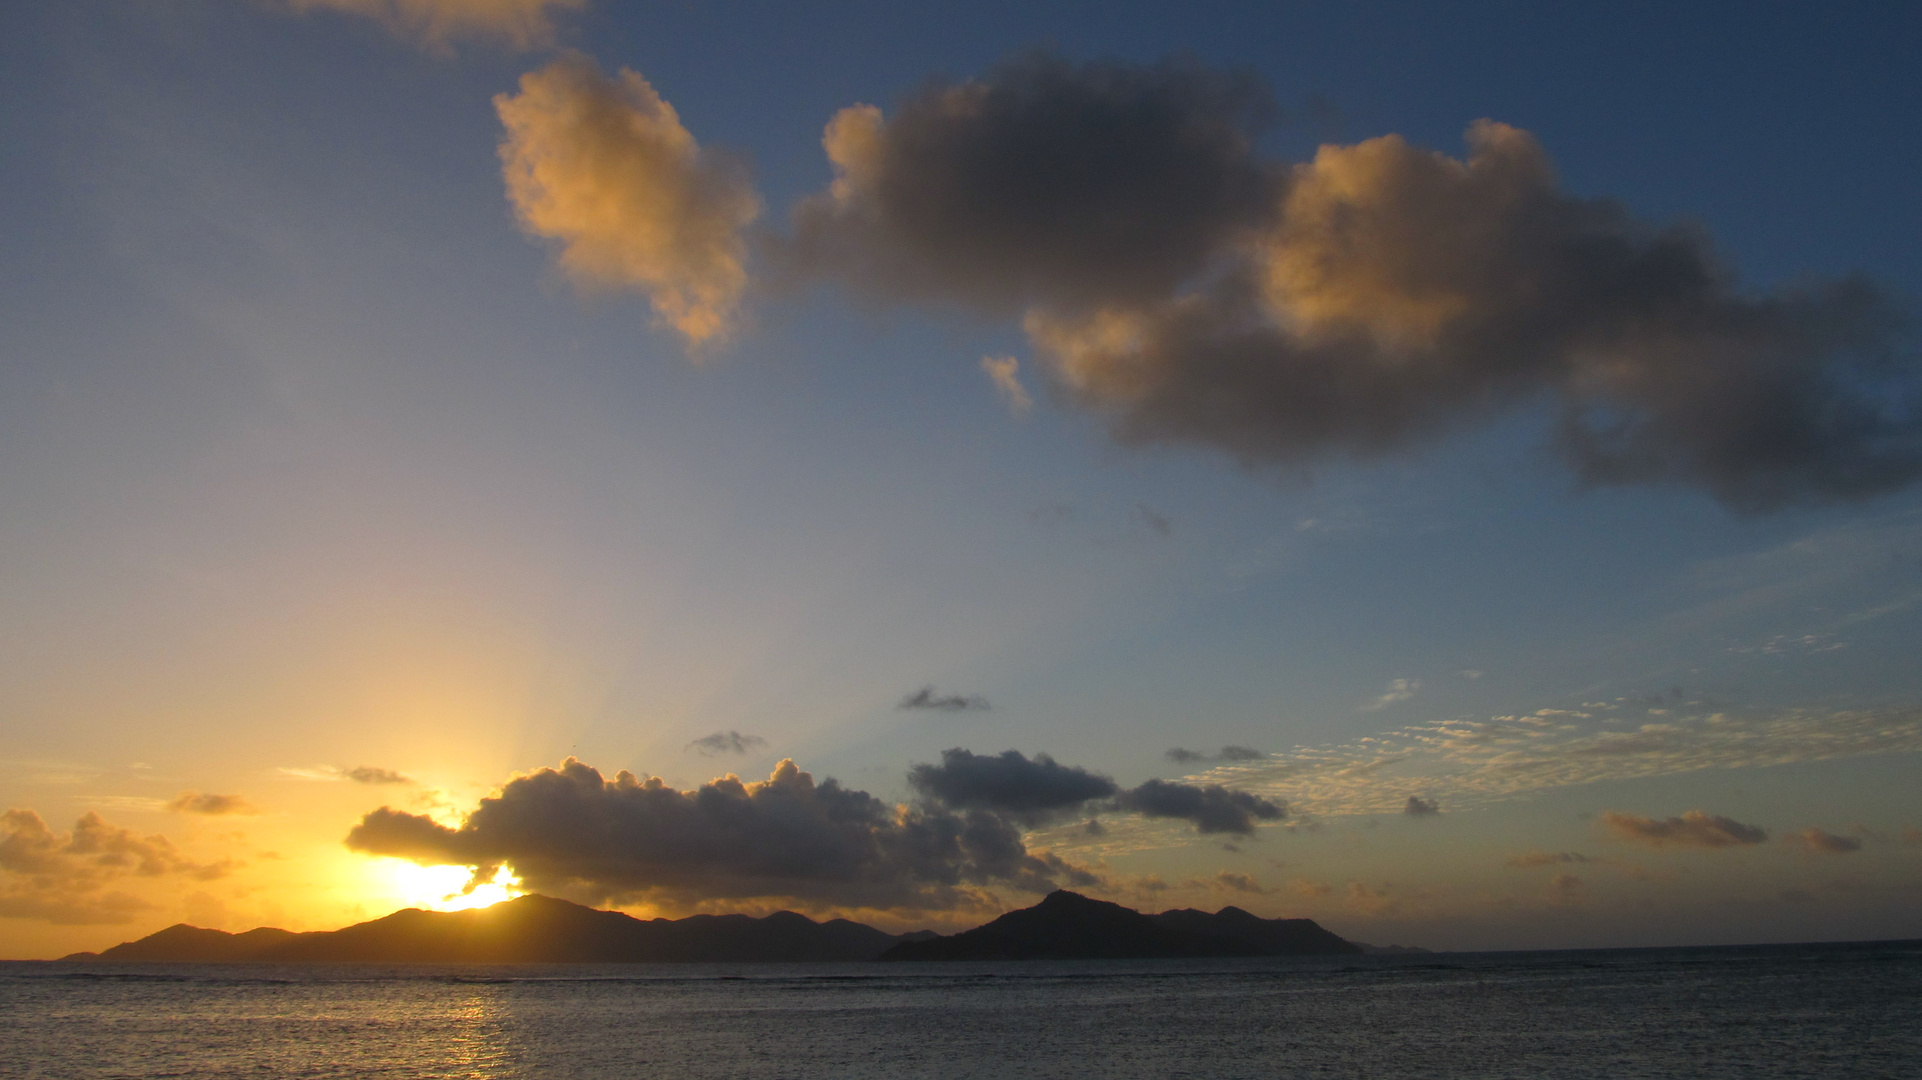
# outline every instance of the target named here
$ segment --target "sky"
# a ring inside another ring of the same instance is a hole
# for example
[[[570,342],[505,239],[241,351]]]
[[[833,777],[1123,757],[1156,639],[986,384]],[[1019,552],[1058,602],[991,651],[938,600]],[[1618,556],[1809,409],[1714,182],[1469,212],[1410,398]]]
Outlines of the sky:
[[[0,22],[0,936],[0,957],[99,949],[174,924],[323,930],[409,906],[456,908],[531,890],[648,916],[790,909],[896,929],[963,929],[1064,887],[1153,911],[1187,906],[1313,918],[1349,939],[1459,950],[1922,937],[1922,367],[1914,331],[1922,95],[1908,52],[1922,17],[1895,4],[647,4],[600,0],[83,0],[7,6]]]

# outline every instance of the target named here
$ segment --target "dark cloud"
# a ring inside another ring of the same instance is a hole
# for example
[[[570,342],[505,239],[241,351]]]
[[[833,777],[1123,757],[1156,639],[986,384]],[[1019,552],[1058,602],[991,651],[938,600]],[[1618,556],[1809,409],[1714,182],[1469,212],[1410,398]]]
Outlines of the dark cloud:
[[[11,809],[0,815],[0,917],[39,919],[61,925],[122,924],[153,905],[113,885],[128,878],[160,878],[175,875],[206,882],[223,876],[237,864],[230,861],[199,863],[186,858],[163,835],[138,835],[131,830],[110,824],[93,812],[80,817],[70,832],[57,834],[33,810]]]
[[[241,796],[234,794],[218,794],[186,791],[167,804],[167,809],[174,812],[214,816],[257,813],[256,809]]]
[[[917,764],[908,773],[909,784],[926,799],[955,810],[986,810],[1010,816],[1023,823],[1038,824],[1074,814],[1091,801],[1115,795],[1119,789],[1112,779],[1078,767],[1061,765],[1044,752],[1031,759],[1013,749],[997,755],[979,755],[957,747],[943,752],[941,765]]]
[[[1189,821],[1203,834],[1226,833],[1242,835],[1252,834],[1256,820],[1279,820],[1285,816],[1285,806],[1248,792],[1232,791],[1218,785],[1197,786],[1152,779],[1135,788],[1119,793],[1114,801],[1117,807],[1152,818],[1177,818]]]
[[[1404,815],[1420,817],[1433,816],[1442,813],[1438,801],[1425,799],[1415,795],[1410,795],[1407,799],[1402,811]]]
[[[1287,168],[1254,152],[1265,96],[1250,79],[1185,63],[1079,65],[1044,52],[1011,59],[974,82],[929,84],[886,116],[868,105],[842,110],[823,141],[838,174],[831,189],[798,206],[785,256],[800,270],[837,276],[876,296],[957,301],[1000,312],[1023,308],[1028,337],[1072,400],[1107,413],[1123,443],[1186,442],[1218,448],[1251,465],[1398,453],[1509,409],[1545,402],[1559,418],[1553,445],[1585,484],[1689,483],[1742,510],[1861,498],[1905,487],[1922,474],[1922,365],[1905,347],[1899,306],[1863,279],[1811,280],[1772,291],[1745,290],[1699,227],[1648,225],[1615,202],[1564,193],[1545,152],[1527,131],[1478,120],[1461,159],[1413,146],[1397,135],[1320,149],[1312,161]]]
[[[792,239],[780,253],[799,269],[837,276],[872,296],[958,300],[1008,311],[1039,303],[1076,309],[1162,297],[1211,265],[1224,247],[1267,225],[1276,215],[1283,171],[1255,155],[1251,138],[1270,109],[1266,91],[1251,76],[1212,71],[1185,60],[1142,66],[1111,62],[1077,65],[1049,52],[1032,52],[1004,62],[978,81],[930,83],[897,105],[891,117],[865,104],[842,110],[831,122],[822,143],[838,174],[832,189],[797,206]]]
[[[1759,844],[1767,840],[1768,833],[1759,827],[1743,824],[1725,816],[1711,815],[1699,810],[1691,810],[1678,817],[1658,819],[1611,811],[1603,813],[1602,823],[1619,838],[1656,847],[1672,846],[1706,848],[1710,849]]]
[[[761,737],[742,734],[733,730],[717,732],[692,741],[683,750],[693,751],[709,757],[721,754],[745,755],[754,749],[767,746],[767,740]]]
[[[366,815],[347,837],[347,846],[366,853],[475,867],[482,872],[509,863],[529,889],[596,902],[635,901],[690,905],[717,899],[775,898],[805,906],[854,906],[929,910],[968,905],[973,887],[998,885],[1043,892],[1063,881],[1088,883],[1087,872],[1044,853],[1029,853],[1015,824],[992,812],[890,806],[864,792],[847,790],[830,778],[820,783],[785,760],[764,783],[745,783],[731,775],[686,792],[623,771],[611,779],[571,758],[558,769],[541,769],[506,783],[498,794],[484,799],[459,828],[386,807]]]
[[[991,708],[990,702],[979,696],[950,694],[940,695],[932,685],[926,685],[902,698],[895,708],[902,710],[929,710],[947,712],[972,711],[985,711]]]
[[[1222,746],[1218,754],[1211,756],[1204,752],[1178,747],[1166,751],[1164,756],[1171,761],[1183,764],[1211,761],[1234,762],[1246,762],[1264,759],[1268,756],[1260,751],[1250,747],[1233,744]]]
[[[1860,851],[1864,842],[1858,838],[1835,835],[1817,827],[1810,827],[1793,834],[1791,839],[1807,851],[1824,854],[1848,854]]]
[[[406,784],[412,782],[408,777],[389,769],[365,765],[361,765],[340,773],[344,778],[357,783],[376,785]]]

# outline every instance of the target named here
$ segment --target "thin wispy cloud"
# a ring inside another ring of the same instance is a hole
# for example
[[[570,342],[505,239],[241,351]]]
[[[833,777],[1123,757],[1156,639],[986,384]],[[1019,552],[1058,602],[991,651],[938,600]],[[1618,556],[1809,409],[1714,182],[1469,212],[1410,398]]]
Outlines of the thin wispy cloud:
[[[1025,415],[1032,410],[1033,400],[1019,378],[1019,361],[1013,356],[985,356],[981,362],[982,369],[1010,411],[1017,416]]]
[[[977,695],[945,694],[938,692],[933,685],[926,685],[906,695],[896,705],[897,710],[923,710],[952,713],[970,711],[986,711],[991,709],[991,704],[984,698]]]
[[[1420,689],[1421,684],[1419,680],[1400,678],[1395,678],[1385,692],[1361,707],[1361,711],[1380,711],[1412,699]]]
[[[220,794],[185,791],[167,804],[166,809],[173,812],[212,816],[237,815],[250,815],[258,813],[257,809],[239,794]]]
[[[1259,763],[1217,766],[1199,775],[1208,781],[1285,798],[1305,816],[1392,814],[1404,810],[1408,787],[1418,783],[1430,799],[1457,809],[1484,807],[1535,791],[1710,770],[1740,769],[1876,755],[1922,753],[1922,709],[1824,710],[1811,709],[1687,714],[1679,709],[1657,723],[1625,723],[1617,709],[1597,703],[1581,710],[1547,709],[1523,716],[1498,716],[1485,721],[1451,720],[1409,726],[1351,742],[1275,752]]]
[[[1601,822],[1608,833],[1615,838],[1657,848],[1672,847],[1714,849],[1761,844],[1769,838],[1766,830],[1719,815],[1712,815],[1700,810],[1690,810],[1678,817],[1659,819],[1629,813],[1610,811],[1602,815]]]
[[[402,38],[417,41],[436,51],[444,51],[458,39],[485,39],[523,50],[549,45],[556,39],[555,16],[562,12],[583,10],[588,0],[284,0],[294,12],[331,12],[371,18]]]
[[[754,750],[767,747],[767,739],[758,736],[747,735],[731,730],[717,732],[692,741],[684,748],[684,752],[691,751],[710,757],[722,754],[745,755]]]

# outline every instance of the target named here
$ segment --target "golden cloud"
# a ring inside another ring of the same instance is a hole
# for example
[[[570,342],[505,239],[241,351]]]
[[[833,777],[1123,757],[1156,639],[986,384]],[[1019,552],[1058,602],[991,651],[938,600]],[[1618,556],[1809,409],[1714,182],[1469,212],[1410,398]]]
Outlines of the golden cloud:
[[[745,229],[762,207],[741,162],[699,146],[673,109],[640,74],[625,69],[608,79],[584,56],[570,55],[521,78],[519,93],[498,95],[494,103],[507,132],[500,149],[508,196],[524,231],[559,242],[559,266],[580,285],[635,289],[647,295],[660,319],[698,347],[726,336],[747,283]]]

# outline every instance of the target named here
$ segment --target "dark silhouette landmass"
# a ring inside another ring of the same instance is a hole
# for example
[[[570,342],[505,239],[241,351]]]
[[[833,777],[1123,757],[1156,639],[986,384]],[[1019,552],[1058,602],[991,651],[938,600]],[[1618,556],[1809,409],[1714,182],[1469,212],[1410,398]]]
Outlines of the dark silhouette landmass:
[[[115,963],[498,963],[809,962],[874,960],[894,944],[933,933],[894,935],[843,918],[820,923],[794,912],[779,912],[759,919],[744,915],[699,915],[678,920],[643,920],[540,895],[527,895],[485,908],[447,913],[412,908],[338,930],[302,933],[264,927],[237,935],[181,924],[97,953],[77,953],[64,960]]]
[[[1359,954],[1363,950],[1306,919],[1262,919],[1234,906],[1213,914],[1187,908],[1150,916],[1122,906],[1059,889],[1034,907],[1011,912],[982,926],[955,935],[900,942],[887,950],[881,959],[908,961],[1063,959],[1129,959],[1338,954]]]
[[[1119,959],[1361,953],[1363,949],[1304,919],[1262,919],[1233,906],[1211,914],[1190,908],[1153,915],[1059,890],[1033,907],[1009,913],[977,929],[946,937],[925,930],[898,936],[842,918],[821,923],[787,910],[761,918],[739,915],[701,915],[675,920],[646,920],[533,894],[480,909],[452,912],[409,909],[337,930],[301,933],[266,927],[235,934],[181,924],[99,952],[70,954],[68,962],[135,963],[754,963],[919,960]]]

